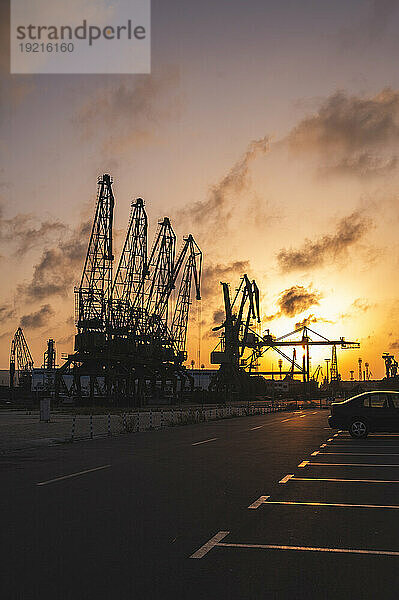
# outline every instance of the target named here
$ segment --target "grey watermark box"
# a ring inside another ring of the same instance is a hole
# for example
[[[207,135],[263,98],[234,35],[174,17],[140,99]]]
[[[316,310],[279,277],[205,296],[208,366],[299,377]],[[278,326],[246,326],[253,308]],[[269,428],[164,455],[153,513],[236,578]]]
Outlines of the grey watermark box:
[[[11,58],[10,71],[14,74],[46,73],[50,74],[99,73],[104,74],[151,73],[151,13],[150,0],[78,0],[11,0],[10,35]]]

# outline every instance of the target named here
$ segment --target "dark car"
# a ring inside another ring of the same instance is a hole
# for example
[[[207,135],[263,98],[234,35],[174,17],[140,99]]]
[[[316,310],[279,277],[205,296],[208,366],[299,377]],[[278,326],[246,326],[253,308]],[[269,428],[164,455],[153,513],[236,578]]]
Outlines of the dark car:
[[[394,432],[399,431],[399,392],[387,391],[377,391],[373,392],[366,392],[348,399],[342,402],[335,402],[331,404],[331,414],[327,420],[331,428],[337,428],[348,431],[353,438],[366,438],[369,432],[375,432],[379,431]]]

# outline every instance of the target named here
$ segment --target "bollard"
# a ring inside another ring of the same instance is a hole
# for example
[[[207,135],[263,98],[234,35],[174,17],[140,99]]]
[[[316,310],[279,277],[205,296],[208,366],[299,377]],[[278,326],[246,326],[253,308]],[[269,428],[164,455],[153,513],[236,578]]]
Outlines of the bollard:
[[[72,422],[71,436],[71,440],[73,443],[75,432],[76,416],[74,416]]]
[[[94,416],[90,415],[90,437],[92,440],[94,436],[93,427],[93,417]]]
[[[108,414],[108,435],[111,436],[111,416],[112,415]]]

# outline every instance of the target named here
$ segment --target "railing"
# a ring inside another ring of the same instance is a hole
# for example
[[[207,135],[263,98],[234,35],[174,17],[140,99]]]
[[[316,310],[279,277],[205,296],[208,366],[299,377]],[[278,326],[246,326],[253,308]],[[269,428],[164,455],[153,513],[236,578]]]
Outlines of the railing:
[[[292,410],[292,406],[288,406],[284,404],[276,404],[272,406],[263,406],[247,404],[238,406],[234,405],[206,407],[190,407],[141,410],[127,412],[120,414],[96,415],[76,415],[72,417],[71,430],[69,441],[116,435],[123,433],[128,433],[152,430],[157,430],[169,427],[207,422],[222,419],[269,414],[288,410]]]

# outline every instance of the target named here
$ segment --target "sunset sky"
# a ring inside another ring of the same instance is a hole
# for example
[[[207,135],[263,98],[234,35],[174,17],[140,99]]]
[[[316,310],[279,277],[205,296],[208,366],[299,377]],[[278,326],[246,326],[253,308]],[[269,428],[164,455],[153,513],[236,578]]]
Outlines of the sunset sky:
[[[73,285],[78,284],[88,241],[88,224],[94,213],[97,176],[108,171],[114,177],[116,246],[120,249],[132,199],[143,196],[150,219],[150,238],[160,217],[170,216],[180,244],[183,234],[192,233],[204,254],[202,314],[194,303],[189,342],[189,360],[197,358],[199,319],[202,323],[201,362],[209,366],[209,353],[218,342],[210,328],[220,323],[221,281],[231,282],[233,290],[243,272],[256,279],[261,291],[262,328],[280,337],[308,318],[311,327],[328,337],[361,341],[361,350],[338,351],[341,376],[347,380],[360,355],[377,378],[384,375],[382,351],[399,352],[399,68],[399,2],[390,0],[311,1],[221,0],[152,2],[152,75],[9,75],[8,2],[1,1],[0,112],[0,275],[0,368],[7,368],[11,336],[22,325],[37,366],[41,365],[47,338],[55,338],[58,354],[73,351]],[[312,353],[312,368],[331,354],[328,348]],[[277,367],[278,357],[270,355],[261,367]]]

